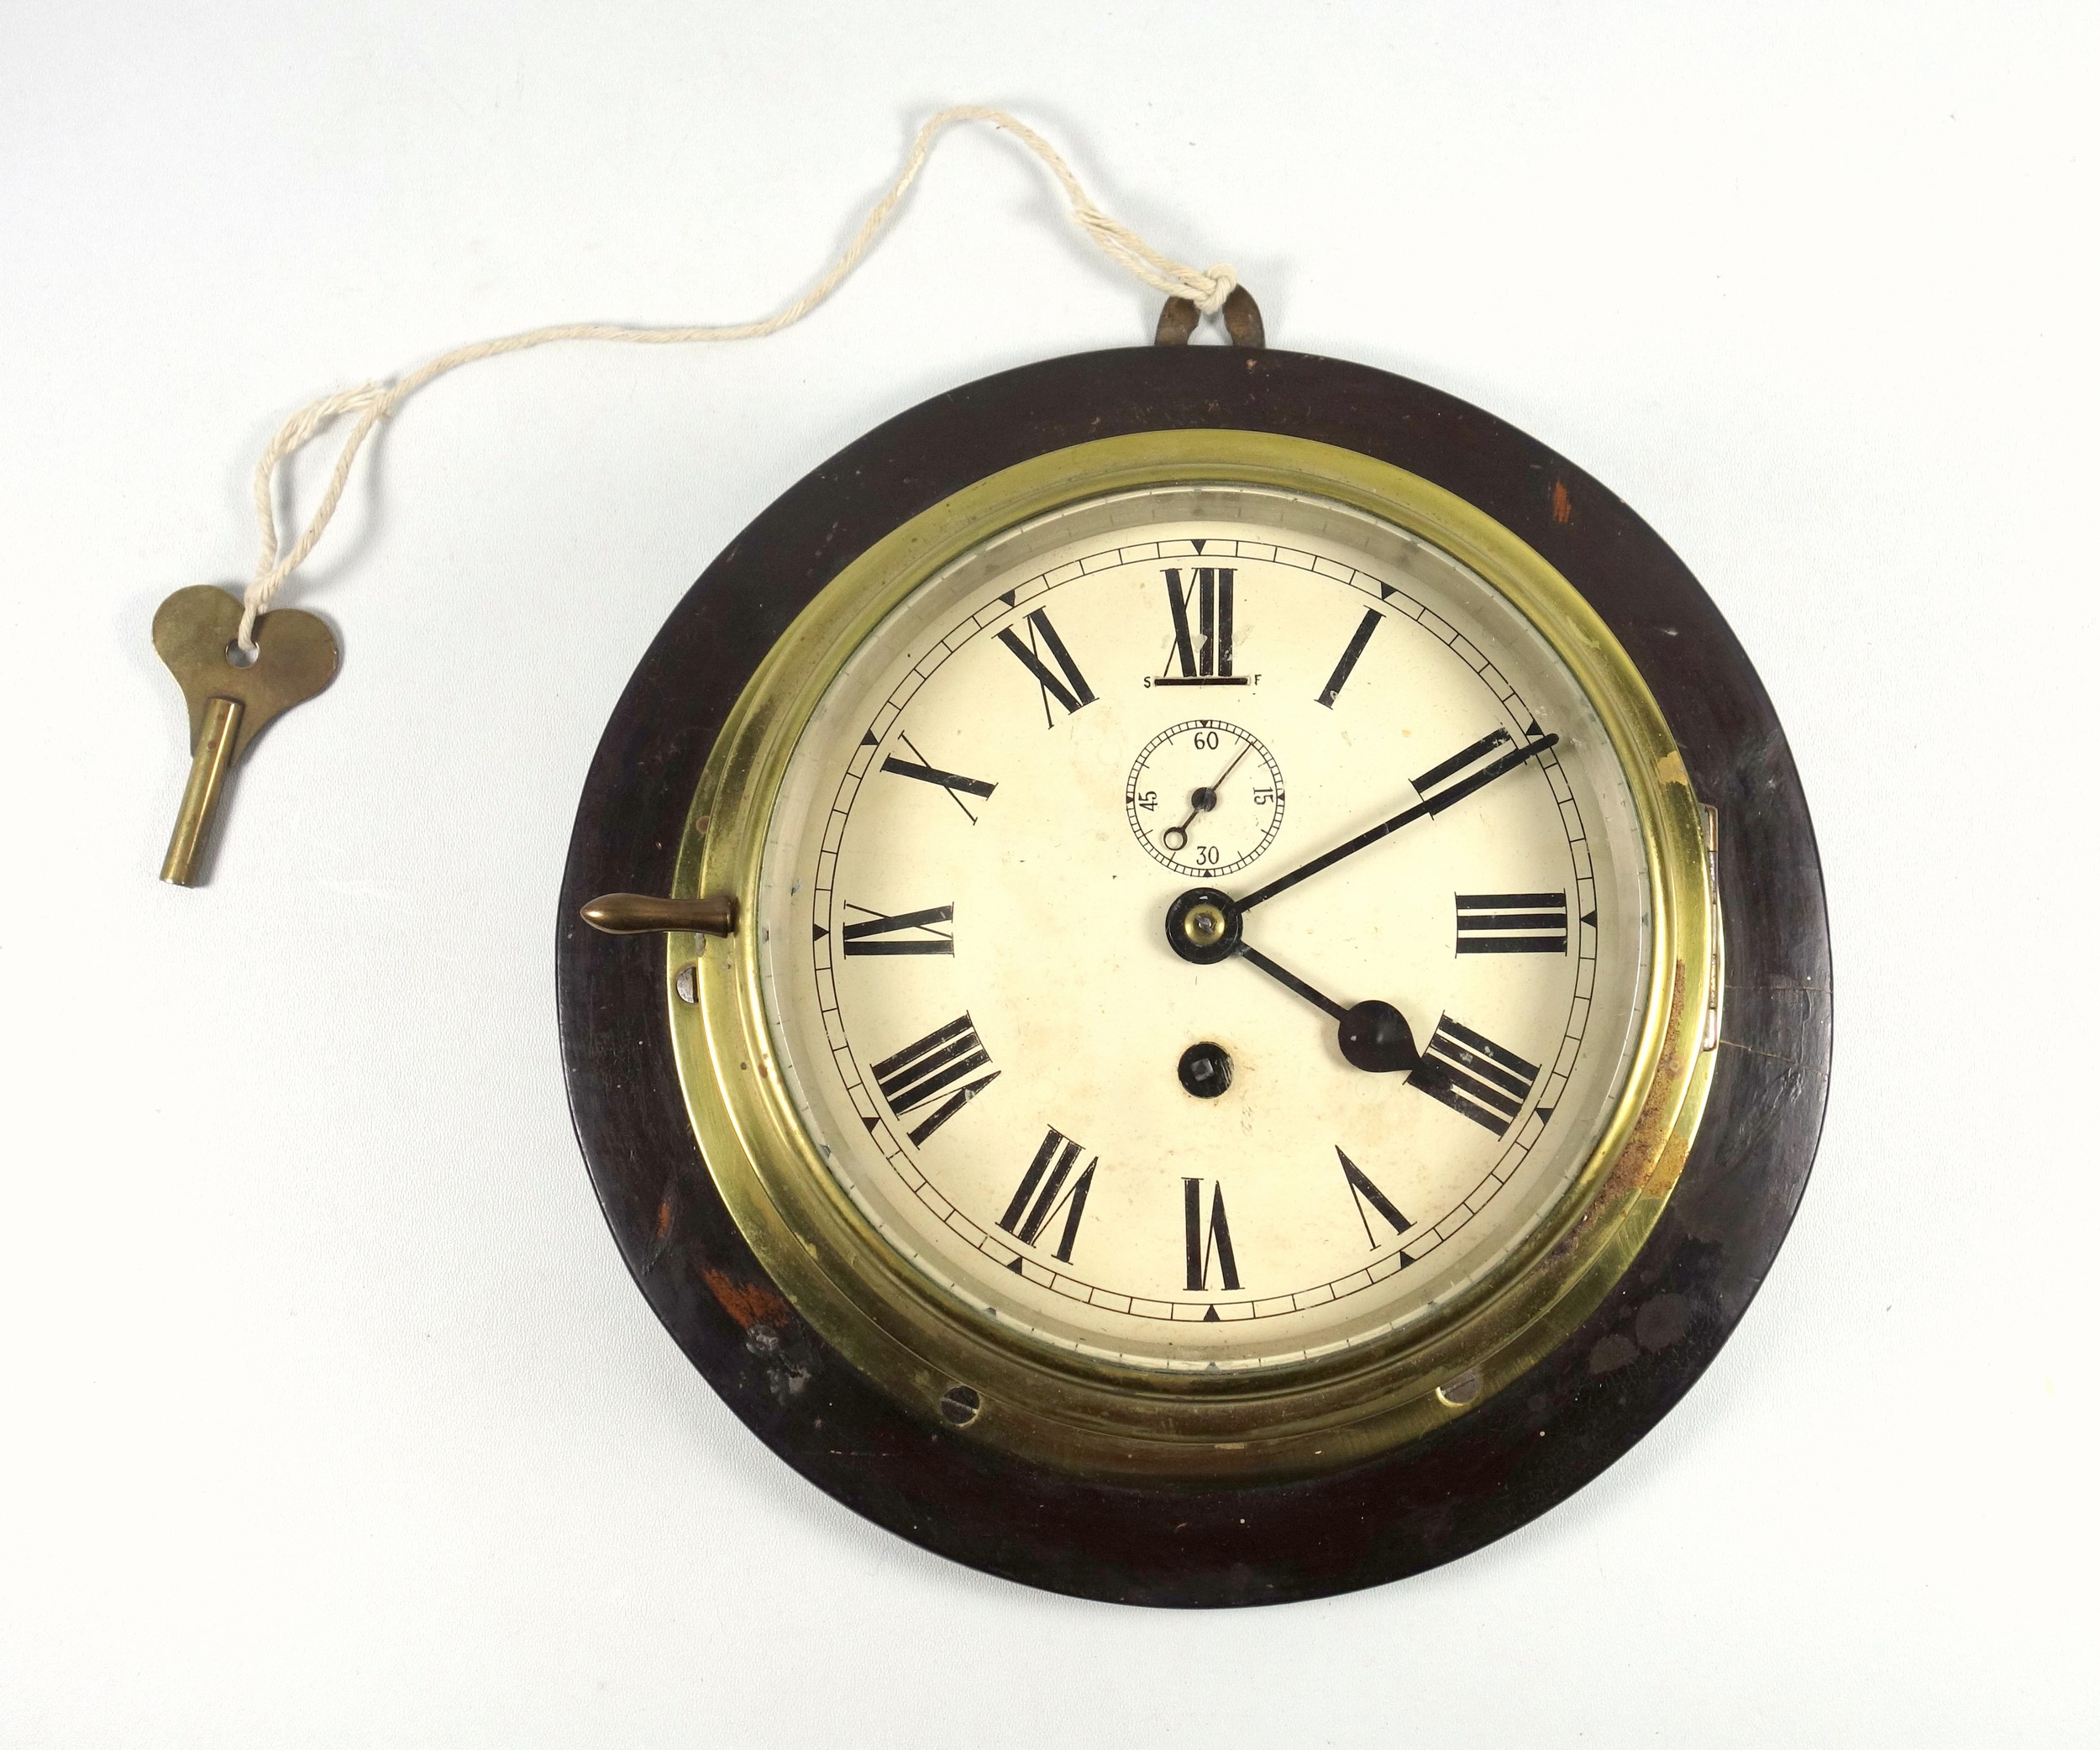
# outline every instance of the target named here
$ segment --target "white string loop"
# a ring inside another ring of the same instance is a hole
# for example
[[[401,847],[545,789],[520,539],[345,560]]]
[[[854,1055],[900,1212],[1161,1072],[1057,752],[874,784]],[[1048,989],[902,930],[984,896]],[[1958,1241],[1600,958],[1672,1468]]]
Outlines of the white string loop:
[[[1059,153],[1039,134],[1003,110],[962,104],[938,111],[920,128],[899,174],[837,260],[802,295],[769,318],[725,326],[653,327],[592,323],[554,325],[456,348],[391,381],[376,381],[317,399],[287,419],[262,452],[254,476],[254,498],[261,538],[257,569],[245,592],[238,641],[252,652],[254,625],[291,575],[312,553],[338,508],[354,461],[372,429],[417,391],[439,376],[471,362],[557,342],[592,340],[655,344],[724,342],[764,337],[793,325],[827,300],[860,264],[922,169],[937,136],[957,123],[981,120],[1011,135],[1048,167],[1066,193],[1071,220],[1116,265],[1163,294],[1187,298],[1205,314],[1217,312],[1239,281],[1231,267],[1220,263],[1200,271],[1165,255],[1095,204]],[[349,413],[359,415],[340,449],[325,491],[305,529],[288,551],[282,551],[274,506],[276,475],[281,465],[323,428]]]

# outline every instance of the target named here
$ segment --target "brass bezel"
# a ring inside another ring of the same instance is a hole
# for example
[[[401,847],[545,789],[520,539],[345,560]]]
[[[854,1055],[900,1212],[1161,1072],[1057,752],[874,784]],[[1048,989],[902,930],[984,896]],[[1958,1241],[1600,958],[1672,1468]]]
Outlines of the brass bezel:
[[[1711,909],[1698,805],[1661,708],[1625,651],[1578,591],[1530,547],[1474,507],[1423,478],[1347,449],[1270,433],[1194,429],[1134,434],[1053,451],[990,476],[909,519],[851,562],[803,612],[764,659],[726,721],[695,792],[678,853],[674,896],[734,896],[742,918],[736,936],[700,956],[695,936],[667,939],[663,991],[687,1116],[717,1188],[760,1264],[805,1317],[863,1374],[929,1422],[953,1386],[974,1387],[982,1405],[965,1432],[1029,1458],[1091,1474],[1189,1481],[1301,1474],[1357,1462],[1429,1432],[1482,1404],[1565,1341],[1623,1274],[1659,1218],[1690,1148],[1708,1091],[1713,1058],[1702,1050],[1720,922]],[[1440,546],[1499,590],[1546,638],[1593,701],[1622,765],[1642,830],[1654,933],[1645,1020],[1624,1091],[1599,1144],[1561,1205],[1485,1290],[1436,1327],[1256,1376],[1170,1374],[1042,1348],[974,1316],[899,1259],[854,1210],[820,1157],[781,1084],[761,998],[755,900],[772,807],[798,738],[829,684],[875,626],[914,590],[964,551],[1015,525],[1079,501],[1165,483],[1257,485],[1326,498],[1365,511]],[[680,999],[674,981],[698,956],[697,1002]]]

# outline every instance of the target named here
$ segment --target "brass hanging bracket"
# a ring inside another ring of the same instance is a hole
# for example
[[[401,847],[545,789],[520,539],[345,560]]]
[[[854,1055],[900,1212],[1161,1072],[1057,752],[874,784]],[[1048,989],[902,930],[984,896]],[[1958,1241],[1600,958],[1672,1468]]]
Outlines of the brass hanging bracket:
[[[1265,328],[1258,305],[1243,286],[1236,286],[1226,300],[1220,311],[1231,344],[1241,348],[1261,349],[1265,346]],[[1193,300],[1176,296],[1166,299],[1157,325],[1153,344],[1160,345],[1186,345],[1200,322],[1201,315]]]

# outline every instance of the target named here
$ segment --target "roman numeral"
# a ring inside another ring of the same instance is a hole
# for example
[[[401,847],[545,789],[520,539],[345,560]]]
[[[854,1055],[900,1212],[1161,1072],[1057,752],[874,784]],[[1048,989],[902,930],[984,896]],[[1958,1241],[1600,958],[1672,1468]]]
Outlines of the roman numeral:
[[[1095,696],[1043,611],[1037,608],[1025,617],[1030,640],[1025,644],[1012,628],[1000,629],[997,638],[1035,677],[1042,692],[1047,728],[1052,724],[1050,705],[1053,699],[1068,713],[1074,713],[1095,701]],[[1047,649],[1058,672],[1054,673],[1038,652],[1038,646]]]
[[[1163,574],[1174,637],[1168,667],[1179,666],[1179,674],[1162,673],[1155,686],[1241,686],[1247,684],[1247,677],[1232,675],[1235,570],[1231,568],[1199,567],[1191,569],[1189,583],[1184,589],[1179,568],[1167,568]],[[1196,610],[1193,633],[1189,609],[1192,598]]]
[[[989,800],[996,787],[995,783],[964,776],[924,763],[924,758],[907,738],[900,733],[899,741],[914,756],[911,761],[891,756],[884,759],[882,771],[932,784],[943,790],[974,824],[978,817],[963,798],[966,796]]]
[[[979,1075],[990,1061],[967,1013],[871,1067],[879,1088],[897,1118],[926,1106],[945,1094],[941,1104],[908,1133],[911,1142],[920,1146],[1001,1073],[995,1069]]]
[[[1203,1217],[1202,1179],[1184,1178],[1187,1288],[1195,1293],[1206,1289],[1213,1260],[1216,1262],[1222,1289],[1235,1292],[1241,1288],[1221,1185],[1213,1185],[1207,1225]]]
[[[842,933],[845,956],[908,955],[953,955],[953,936],[932,926],[953,922],[953,905],[947,905],[887,917],[848,901],[847,909],[865,914],[860,921],[846,923]]]
[[[1541,1074],[1539,1067],[1446,1015],[1441,1018],[1417,1068],[1410,1075],[1410,1084],[1499,1137],[1504,1135]]]
[[[1464,894],[1456,895],[1456,952],[1461,954],[1565,954],[1567,947],[1567,907],[1565,891],[1551,893]]]
[[[1507,731],[1499,728],[1411,780],[1420,798],[1420,810],[1432,817],[1557,744],[1558,736],[1543,734],[1533,723],[1526,741],[1475,770],[1478,761],[1512,740]]]
[[[1376,609],[1367,609],[1336,667],[1317,698],[1318,704],[1331,709],[1337,696],[1348,680],[1369,641],[1383,617]]]
[[[1061,1211],[1065,1217],[1054,1255],[1060,1262],[1069,1262],[1099,1158],[1089,1160],[1082,1174],[1067,1189],[1067,1182],[1081,1152],[1081,1145],[1051,1127],[1047,1133],[998,1225],[1026,1245],[1035,1246],[1046,1225]],[[1018,1270],[1019,1259],[1009,1267]]]
[[[1375,1238],[1365,1208],[1366,1203],[1393,1228],[1395,1237],[1404,1234],[1413,1225],[1370,1179],[1337,1145],[1336,1150],[1368,1244],[1375,1250],[1379,1243]],[[1415,1262],[1404,1253],[1400,1255],[1404,1267]]]

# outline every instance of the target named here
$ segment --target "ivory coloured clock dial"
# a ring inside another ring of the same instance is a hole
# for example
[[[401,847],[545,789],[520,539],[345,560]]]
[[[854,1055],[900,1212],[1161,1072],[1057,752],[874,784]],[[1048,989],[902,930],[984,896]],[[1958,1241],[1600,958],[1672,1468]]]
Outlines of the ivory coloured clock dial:
[[[1599,715],[1541,633],[1483,579],[1429,542],[1341,505],[1268,489],[1199,484],[1089,500],[1010,531],[952,563],[889,614],[833,681],[799,741],[769,828],[759,901],[763,994],[785,1086],[837,1181],[888,1243],[973,1314],[1048,1347],[1163,1370],[1273,1368],[1429,1323],[1482,1288],[1556,1210],[1612,1117],[1639,1033],[1651,932],[1641,829]]]

